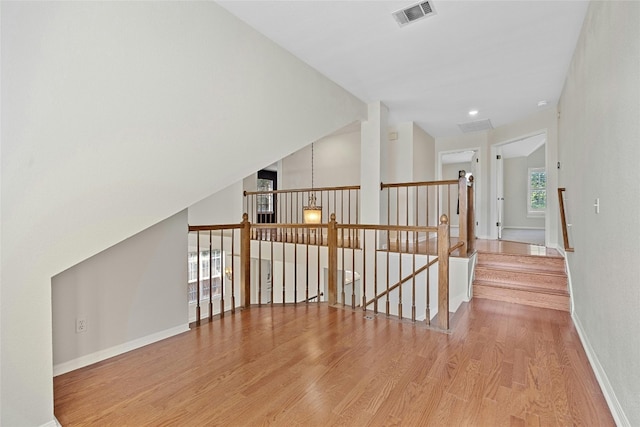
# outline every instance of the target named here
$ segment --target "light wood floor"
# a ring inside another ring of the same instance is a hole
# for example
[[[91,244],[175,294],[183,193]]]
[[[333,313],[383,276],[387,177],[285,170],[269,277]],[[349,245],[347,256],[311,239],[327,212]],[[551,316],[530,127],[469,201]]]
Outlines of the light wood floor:
[[[453,320],[452,334],[446,334],[408,323],[334,308],[322,304],[252,308],[180,335],[54,379],[55,414],[64,427],[81,425],[106,426],[205,426],[304,425],[317,426],[338,425],[351,426],[374,425],[434,426],[565,425],[614,426],[613,422],[568,313],[485,300],[475,300],[460,307]]]

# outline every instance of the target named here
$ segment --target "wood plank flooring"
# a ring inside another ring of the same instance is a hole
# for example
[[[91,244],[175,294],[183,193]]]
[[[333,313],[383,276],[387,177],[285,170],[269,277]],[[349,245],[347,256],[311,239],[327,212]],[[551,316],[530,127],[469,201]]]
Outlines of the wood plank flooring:
[[[373,316],[366,318],[362,312],[337,309],[321,304],[251,308],[166,340],[55,378],[55,414],[63,426],[255,426],[399,425],[410,426],[587,425],[610,426],[615,425],[586,357],[568,313],[487,300],[475,300],[461,307],[452,320],[452,334],[442,334],[419,325]]]

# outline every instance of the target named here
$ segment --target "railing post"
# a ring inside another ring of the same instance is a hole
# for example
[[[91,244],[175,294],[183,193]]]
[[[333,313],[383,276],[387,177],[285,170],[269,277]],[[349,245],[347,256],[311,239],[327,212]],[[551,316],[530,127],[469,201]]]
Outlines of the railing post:
[[[443,214],[440,218],[440,223],[438,227],[437,239],[438,251],[438,325],[439,329],[449,330],[449,246],[449,219]]]
[[[336,218],[335,213],[331,213],[330,220],[328,226],[328,301],[329,305],[333,305],[337,304],[337,282],[338,262],[337,249],[338,245],[337,238]]]
[[[241,278],[241,298],[243,308],[247,308],[251,305],[250,286],[251,286],[250,279],[250,254],[251,224],[248,220],[248,214],[244,212],[243,217],[242,226],[240,235],[241,239],[240,258]]]
[[[470,175],[469,180],[469,184],[467,187],[467,235],[467,254],[471,254],[475,249],[475,241],[476,237],[475,228],[475,211],[474,188],[474,177]]]
[[[458,190],[459,212],[459,240],[465,243],[459,250],[462,257],[466,257],[468,250],[468,238],[469,234],[468,225],[468,202],[467,198],[468,194],[467,189],[467,180],[465,175],[459,176]]]

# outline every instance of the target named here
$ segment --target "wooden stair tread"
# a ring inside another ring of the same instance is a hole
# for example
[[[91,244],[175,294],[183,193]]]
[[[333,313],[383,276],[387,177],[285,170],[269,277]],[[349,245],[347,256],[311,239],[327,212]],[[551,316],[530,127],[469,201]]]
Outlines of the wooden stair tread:
[[[541,287],[533,285],[503,282],[499,282],[480,280],[474,280],[473,287],[480,286],[497,288],[506,289],[510,289],[528,292],[547,294],[562,295],[569,295],[567,288],[562,289],[558,289],[545,287]]]
[[[499,243],[489,243],[486,250],[478,248],[477,261],[474,272],[473,291],[475,297],[565,311],[569,311],[570,299],[564,258],[557,252],[549,248]]]
[[[570,299],[568,294],[562,295],[526,291],[517,289],[508,289],[491,286],[474,286],[473,294],[474,298],[489,299],[550,309],[565,311],[570,311]]]
[[[497,266],[477,263],[476,266],[476,270],[480,269],[482,271],[496,271],[512,273],[517,274],[521,273],[553,277],[562,277],[566,278],[566,274],[564,271],[550,270],[545,270],[543,271],[535,269],[525,267],[513,266]]]

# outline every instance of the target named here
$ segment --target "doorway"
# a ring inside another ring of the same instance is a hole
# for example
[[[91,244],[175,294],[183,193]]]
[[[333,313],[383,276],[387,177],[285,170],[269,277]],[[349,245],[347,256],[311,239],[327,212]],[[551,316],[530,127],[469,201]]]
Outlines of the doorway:
[[[501,240],[540,245],[545,245],[547,205],[546,132],[522,137],[492,146],[492,158],[494,174],[494,194],[492,210],[495,221],[495,228],[492,233],[492,237]]]
[[[480,173],[479,154],[479,149],[475,148],[464,149],[466,150],[439,152],[438,180],[457,180],[463,172],[468,177],[472,175],[474,178],[474,187],[475,199],[477,204],[481,203],[477,196],[481,193],[478,189],[481,184],[479,177]],[[459,234],[458,201],[458,189],[456,185],[449,188],[450,195],[441,195],[440,205],[443,207],[448,199],[451,204],[446,212],[451,212],[450,220],[450,232],[452,237],[457,237]],[[480,225],[480,209],[476,208],[475,213],[476,226]]]

